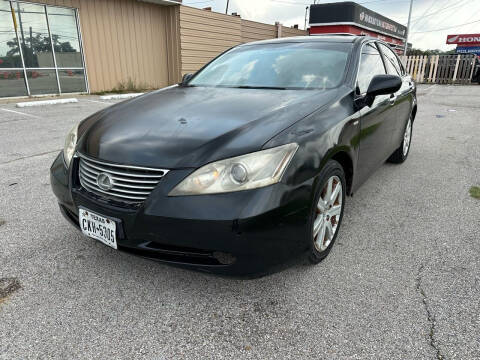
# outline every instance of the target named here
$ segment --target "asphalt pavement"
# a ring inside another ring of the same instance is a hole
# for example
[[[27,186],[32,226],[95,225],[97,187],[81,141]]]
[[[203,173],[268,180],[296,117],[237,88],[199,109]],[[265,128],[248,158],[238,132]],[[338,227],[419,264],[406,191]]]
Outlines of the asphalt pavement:
[[[73,125],[88,115],[113,103],[94,96],[79,96],[79,103],[19,109],[12,103],[0,102],[0,359],[385,359],[480,359],[480,201],[469,196],[469,187],[480,184],[480,86],[419,86],[418,112],[414,125],[412,147],[408,160],[402,165],[384,164],[346,203],[345,215],[337,243],[327,259],[317,266],[300,263],[283,271],[256,280],[234,280],[171,267],[116,251],[82,235],[61,217],[49,183],[49,166],[63,145],[65,135]]]

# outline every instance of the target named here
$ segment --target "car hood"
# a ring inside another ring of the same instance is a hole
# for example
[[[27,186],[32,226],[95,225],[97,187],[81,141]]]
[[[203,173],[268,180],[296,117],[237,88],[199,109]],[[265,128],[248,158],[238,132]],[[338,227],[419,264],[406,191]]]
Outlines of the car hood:
[[[180,168],[197,167],[212,161],[260,150],[268,140],[297,121],[335,99],[338,90],[279,90],[173,86],[126,101],[98,112],[81,123],[79,127],[79,140],[77,148],[83,154],[111,162],[161,168]]]

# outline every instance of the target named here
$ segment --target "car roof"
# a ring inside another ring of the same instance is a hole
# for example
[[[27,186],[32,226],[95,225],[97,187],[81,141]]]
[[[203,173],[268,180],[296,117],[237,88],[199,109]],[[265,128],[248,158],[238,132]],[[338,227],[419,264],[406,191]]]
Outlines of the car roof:
[[[291,43],[311,43],[318,42],[341,43],[353,43],[358,41],[362,41],[366,39],[371,39],[367,36],[361,36],[346,34],[326,34],[324,35],[318,35],[304,36],[290,37],[271,39],[264,40],[247,43],[239,46],[251,45],[264,44]]]

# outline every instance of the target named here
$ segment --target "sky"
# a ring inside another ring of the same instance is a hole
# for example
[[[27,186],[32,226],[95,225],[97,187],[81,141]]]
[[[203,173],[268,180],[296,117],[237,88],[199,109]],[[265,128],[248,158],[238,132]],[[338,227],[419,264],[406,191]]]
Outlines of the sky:
[[[459,34],[480,33],[480,0],[413,0],[412,20],[409,40],[414,48],[450,50],[455,49],[455,45],[446,45],[446,38],[448,34]],[[277,21],[288,27],[298,23],[300,28],[304,28],[305,8],[314,0],[230,0],[229,13],[238,12],[244,19],[273,24]],[[368,8],[407,26],[410,0],[357,0],[357,2]],[[184,5],[200,8],[209,6],[214,11],[225,13],[227,0],[183,0]],[[317,0],[317,3],[340,2],[342,0]],[[472,23],[468,25],[460,26],[458,25]]]

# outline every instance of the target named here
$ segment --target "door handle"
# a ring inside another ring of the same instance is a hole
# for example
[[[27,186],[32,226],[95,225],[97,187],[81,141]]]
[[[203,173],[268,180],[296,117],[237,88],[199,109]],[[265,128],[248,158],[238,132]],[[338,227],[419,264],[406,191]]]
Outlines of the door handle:
[[[390,98],[389,99],[390,104],[393,105],[395,104],[397,97],[395,94],[391,94]]]

